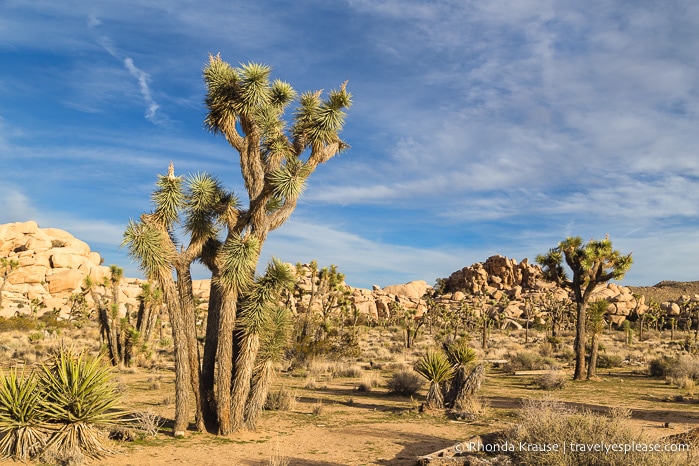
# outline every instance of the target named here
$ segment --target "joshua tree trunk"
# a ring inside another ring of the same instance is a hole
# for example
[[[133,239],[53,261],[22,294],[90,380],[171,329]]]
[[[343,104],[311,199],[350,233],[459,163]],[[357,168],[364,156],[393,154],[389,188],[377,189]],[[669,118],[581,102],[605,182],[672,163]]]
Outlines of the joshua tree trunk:
[[[220,311],[216,351],[215,389],[216,397],[216,406],[218,422],[218,434],[223,435],[228,435],[233,432],[233,427],[231,413],[231,393],[233,365],[233,334],[235,327],[237,308],[237,292],[227,292],[222,295],[222,306]]]
[[[445,401],[446,405],[457,411],[462,411],[468,398],[473,396],[480,388],[484,377],[484,364],[477,364],[467,376],[467,369],[464,365],[459,365],[451,384],[450,390]]]
[[[592,336],[591,341],[591,351],[590,356],[589,365],[587,369],[587,380],[595,376],[597,361],[598,357],[599,341],[599,335],[596,331]]]
[[[182,315],[184,320],[183,324],[186,330],[186,338],[188,362],[190,367],[190,381],[195,400],[195,423],[197,430],[201,432],[205,431],[205,427],[203,415],[202,399],[200,393],[200,374],[199,351],[197,339],[195,316],[195,308],[194,297],[192,291],[192,279],[188,263],[186,266],[177,268],[177,285]]]
[[[440,383],[432,381],[430,384],[426,398],[425,405],[430,409],[440,409],[444,407],[444,402],[442,389]]]
[[[574,341],[574,349],[576,356],[576,363],[574,375],[574,380],[581,380],[585,378],[586,373],[585,369],[586,343],[586,303],[582,302],[577,302],[577,312],[576,333],[576,337]]]
[[[274,374],[273,362],[268,360],[259,365],[255,370],[250,393],[245,412],[245,426],[251,430],[256,430],[257,426],[257,419],[265,404],[267,397],[271,381]]]
[[[175,373],[176,377],[175,386],[175,413],[174,436],[179,437],[184,436],[189,423],[190,393],[189,386],[191,379],[188,350],[185,320],[182,312],[176,287],[172,277],[161,276],[159,280],[163,289],[163,294],[168,310],[172,328],[175,362]]]
[[[231,410],[232,419],[231,424],[234,431],[243,427],[245,420],[245,406],[249,396],[251,387],[251,381],[255,364],[255,360],[259,349],[259,335],[252,333],[244,336],[241,340],[240,350],[236,358],[235,371],[235,378],[233,384]]]
[[[215,382],[216,358],[218,343],[218,331],[219,327],[220,313],[223,307],[221,292],[214,278],[210,286],[210,295],[207,316],[205,340],[202,363],[202,369],[200,381],[200,396],[202,400],[204,421],[208,430],[214,432],[218,432],[218,424],[216,400],[214,390]],[[232,312],[229,310],[223,312]]]

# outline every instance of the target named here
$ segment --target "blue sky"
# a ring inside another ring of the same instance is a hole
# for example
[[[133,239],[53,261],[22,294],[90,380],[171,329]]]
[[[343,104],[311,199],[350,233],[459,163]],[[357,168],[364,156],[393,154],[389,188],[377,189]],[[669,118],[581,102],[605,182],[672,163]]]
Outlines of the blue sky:
[[[623,284],[650,285],[662,280],[698,280],[699,248],[699,3],[692,1],[420,1],[410,0],[208,1],[165,0],[151,1],[5,0],[0,3],[0,223],[35,220],[42,226],[66,229],[135,277],[138,269],[118,246],[127,221],[150,209],[149,196],[156,178],[172,159],[179,174],[210,171],[242,195],[236,153],[221,139],[204,130],[204,88],[201,71],[211,52],[232,63],[261,62],[274,66],[273,76],[290,82],[297,91],[337,88],[345,79],[354,97],[343,135],[353,148],[316,170],[297,210],[285,226],[271,234],[262,252],[290,262],[317,260],[322,265],[337,264],[350,285],[366,287],[423,279],[429,282],[494,254],[533,259],[566,237],[600,238],[608,234],[619,251],[633,253],[635,263]]]

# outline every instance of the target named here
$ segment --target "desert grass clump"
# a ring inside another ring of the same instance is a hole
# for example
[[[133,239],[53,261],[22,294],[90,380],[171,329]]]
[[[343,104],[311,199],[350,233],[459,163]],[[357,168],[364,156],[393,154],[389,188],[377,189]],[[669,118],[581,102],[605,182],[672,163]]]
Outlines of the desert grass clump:
[[[121,398],[116,385],[112,380],[109,365],[104,363],[101,357],[94,358],[89,356],[84,352],[76,353],[67,349],[61,349],[53,355],[48,363],[42,364],[39,378],[43,393],[43,411],[50,421],[53,432],[46,445],[48,451],[54,450],[60,454],[79,455],[95,458],[99,458],[111,453],[105,442],[107,429],[116,425],[124,413],[118,409]]]
[[[48,439],[46,417],[41,408],[42,399],[38,380],[34,373],[23,374],[12,368],[8,374],[0,372],[0,457],[24,461],[32,458],[42,451]]]
[[[458,420],[465,421],[474,421],[483,418],[488,415],[490,407],[488,403],[484,398],[475,396],[468,396],[460,404],[458,410],[451,410],[451,415]]]
[[[692,378],[685,375],[680,377],[669,377],[668,382],[682,389],[687,390],[688,394],[692,395],[696,392],[697,382]]]
[[[313,404],[312,409],[312,414],[315,416],[319,416],[323,414],[324,410],[324,406],[323,401],[319,399]]]
[[[358,383],[356,387],[357,391],[362,392],[370,392],[374,388],[378,387],[380,383],[380,379],[377,373],[368,373],[363,376]]]
[[[629,410],[613,410],[607,415],[595,414],[585,410],[578,411],[552,399],[526,401],[523,407],[521,420],[505,434],[505,438],[510,444],[518,446],[512,453],[515,464],[525,466],[552,465],[563,466],[616,465],[655,466],[677,466],[686,464],[687,452],[675,453],[665,452],[631,451],[627,452],[602,449],[598,452],[573,448],[579,445],[637,445],[658,443],[636,431],[628,421]],[[541,445],[558,446],[542,451]]]
[[[337,363],[333,369],[334,376],[339,377],[356,378],[361,377],[364,372],[362,368],[359,364],[355,364]]]
[[[559,390],[565,388],[569,380],[569,376],[563,371],[549,371],[541,375],[534,380],[535,384],[540,388],[544,390]]]
[[[415,396],[422,387],[423,382],[420,376],[412,370],[405,370],[405,369],[394,373],[388,381],[387,383],[387,387],[390,393],[405,396]]]
[[[599,368],[615,368],[620,367],[624,364],[624,359],[619,355],[614,354],[600,353],[597,358],[596,367]]]

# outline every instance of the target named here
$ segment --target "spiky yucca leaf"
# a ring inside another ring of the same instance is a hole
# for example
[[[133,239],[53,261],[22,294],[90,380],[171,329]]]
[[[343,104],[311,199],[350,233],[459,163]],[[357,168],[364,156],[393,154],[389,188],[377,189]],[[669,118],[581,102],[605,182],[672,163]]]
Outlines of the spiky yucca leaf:
[[[192,239],[204,241],[215,236],[219,232],[216,224],[219,214],[230,199],[217,178],[207,173],[198,173],[188,177],[187,182],[185,212],[186,210],[185,230],[192,235]]]
[[[184,180],[182,176],[175,176],[174,171],[174,165],[170,163],[167,175],[158,175],[158,179],[156,183],[157,188],[152,195],[152,200],[155,206],[154,214],[156,219],[164,225],[170,228],[174,222],[178,220],[179,211],[184,205],[185,199],[185,195],[183,191],[183,182]]]
[[[248,334],[260,334],[263,328],[267,328],[272,309],[271,306],[277,301],[283,289],[288,289],[292,287],[295,281],[295,277],[291,269],[277,258],[273,258],[268,265],[265,274],[258,279],[251,291],[245,298],[242,304],[239,320],[239,324],[242,331]]]
[[[206,104],[209,111],[206,117],[205,123],[208,129],[215,133],[221,133],[227,127],[234,127],[238,117],[236,109],[236,103],[238,99],[239,91],[239,83],[241,78],[238,71],[222,60],[219,55],[215,56],[210,55],[208,64],[204,69],[204,78],[207,88]]]
[[[49,363],[42,364],[40,378],[44,399],[42,410],[55,426],[56,430],[47,443],[46,449],[64,453],[80,452],[86,456],[101,457],[110,451],[104,446],[105,435],[102,429],[116,423],[124,413],[119,407],[121,399],[116,386],[112,381],[109,365],[104,363],[101,357],[93,358],[83,352],[77,353],[62,347],[51,358]]]
[[[445,347],[446,354],[451,364],[455,366],[465,366],[477,360],[478,356],[477,352],[463,341],[459,341]]]
[[[299,159],[293,157],[288,159],[285,164],[270,175],[270,179],[273,185],[274,195],[279,198],[286,199],[295,199],[302,193],[305,187],[306,178],[311,174],[311,169]]]
[[[450,379],[453,375],[453,368],[446,355],[440,351],[429,349],[418,361],[415,367],[415,371],[431,382],[442,383]]]
[[[138,222],[130,220],[124,233],[123,240],[121,246],[128,246],[129,256],[139,261],[141,269],[145,272],[148,277],[155,277],[160,273],[170,269],[171,259],[171,251],[165,247],[168,240],[160,230],[154,228],[143,222]]]
[[[241,66],[239,73],[241,77],[240,88],[240,98],[237,107],[239,113],[243,115],[251,115],[255,113],[257,108],[268,105],[271,99],[269,77],[271,73],[271,67],[267,65],[256,63],[249,63]]]
[[[279,113],[294,100],[296,96],[296,92],[289,83],[276,79],[273,83],[270,90],[270,104],[276,108]]]
[[[415,371],[429,381],[430,385],[427,396],[426,401],[427,406],[434,408],[442,408],[444,404],[444,399],[441,385],[451,379],[454,373],[453,367],[444,353],[440,351],[428,350],[418,361],[415,367]]]
[[[0,457],[11,458],[22,461],[36,456],[43,448],[48,438],[45,417],[41,409],[41,392],[38,388],[38,380],[32,372],[27,375],[18,373],[16,369],[12,369],[6,374],[0,370]]]
[[[222,247],[220,252],[222,260],[220,277],[218,278],[220,286],[242,293],[246,291],[252,286],[254,278],[254,271],[259,254],[259,241],[250,234],[244,238],[239,235],[232,235],[227,238]]]
[[[261,346],[258,355],[258,359],[261,363],[266,361],[277,362],[282,359],[288,345],[293,325],[292,317],[289,311],[286,307],[276,306],[270,309],[268,324],[263,330],[261,334]]]

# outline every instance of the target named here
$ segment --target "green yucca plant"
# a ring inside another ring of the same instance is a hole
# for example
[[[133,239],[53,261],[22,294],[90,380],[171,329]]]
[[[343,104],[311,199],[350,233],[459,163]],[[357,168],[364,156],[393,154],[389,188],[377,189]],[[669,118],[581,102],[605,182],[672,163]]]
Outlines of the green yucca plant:
[[[91,357],[84,352],[76,353],[68,349],[62,348],[53,355],[48,363],[41,365],[40,382],[44,395],[42,412],[49,418],[54,430],[46,445],[46,449],[68,454],[78,452],[86,456],[99,458],[111,452],[104,444],[105,435],[104,428],[114,425],[123,412],[117,408],[121,399],[116,386],[112,381],[109,365],[104,362],[101,356],[96,358]]]
[[[446,354],[451,364],[455,366],[466,366],[477,360],[478,356],[477,352],[463,341],[459,341],[445,346]]]
[[[415,367],[415,371],[429,381],[430,385],[426,400],[426,405],[431,408],[443,408],[444,400],[442,386],[453,377],[454,371],[453,367],[448,358],[443,352],[436,350],[428,350],[418,361]]]
[[[36,456],[41,452],[47,440],[46,420],[41,408],[41,393],[38,380],[34,373],[24,374],[18,374],[17,370],[11,369],[7,375],[0,370],[0,456],[4,458],[11,458],[22,461]]]

